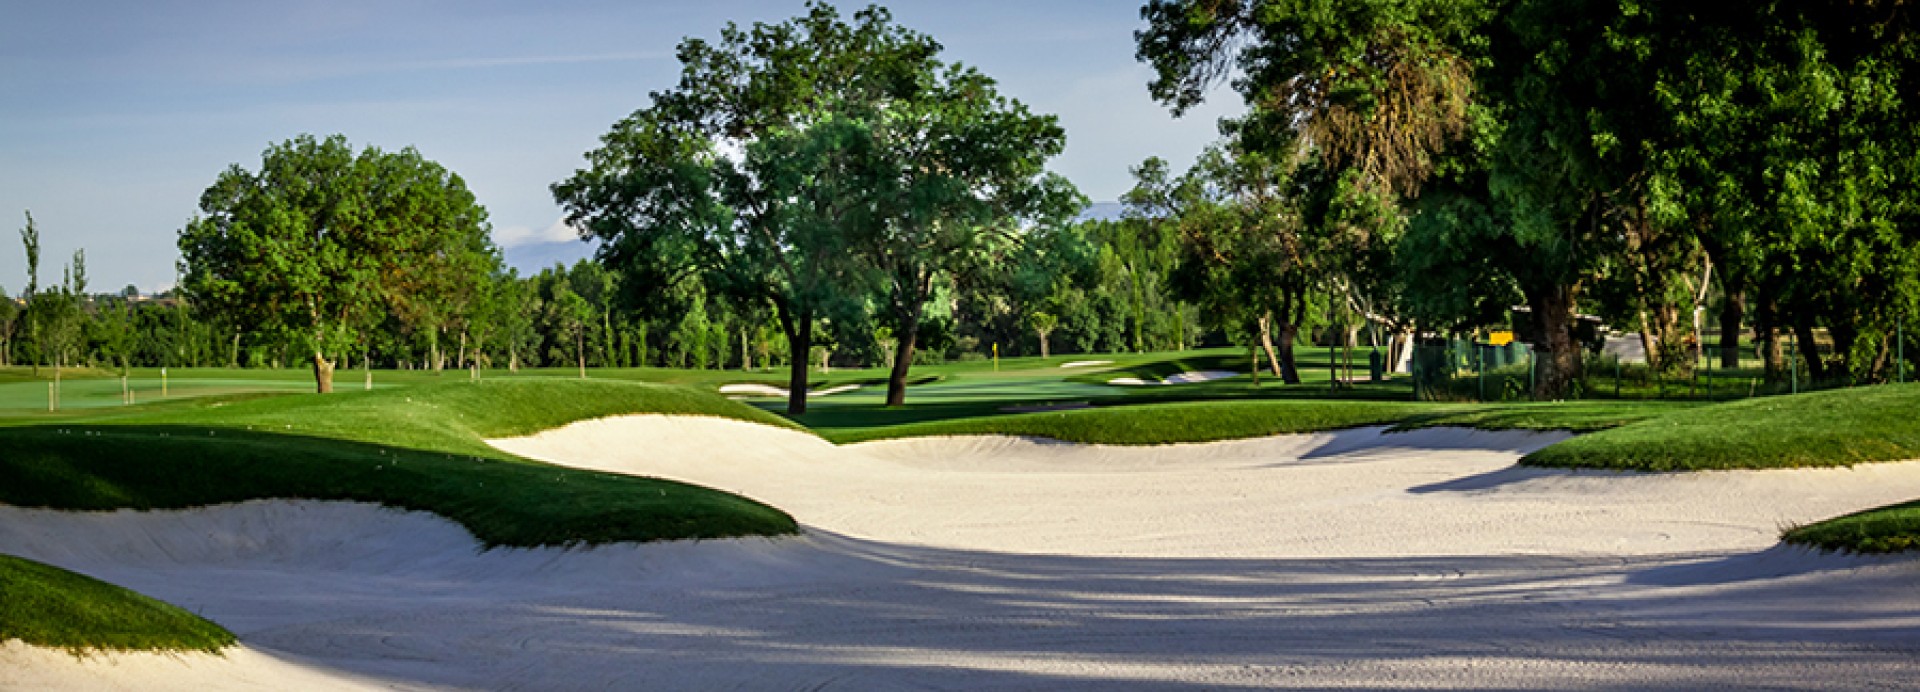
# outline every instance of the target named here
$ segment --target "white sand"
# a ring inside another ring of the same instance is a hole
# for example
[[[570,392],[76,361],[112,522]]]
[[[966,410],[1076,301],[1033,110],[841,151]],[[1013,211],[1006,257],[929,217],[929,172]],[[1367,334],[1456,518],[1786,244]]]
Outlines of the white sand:
[[[789,389],[764,384],[752,383],[738,383],[724,385],[719,388],[719,393],[727,395],[741,395],[753,397],[771,397],[786,398],[791,393]],[[858,390],[862,386],[858,384],[847,384],[815,390],[809,390],[808,397],[814,397],[826,396]]]
[[[1439,430],[1383,436],[1378,429],[1156,448],[1082,446],[1000,437],[894,440],[839,449],[807,434],[718,419],[645,416],[583,422],[497,447],[570,465],[683,479],[743,493],[791,511],[808,529],[804,538],[478,553],[462,529],[436,517],[344,503],[254,502],[184,512],[77,514],[0,507],[0,550],[66,566],[178,603],[233,628],[255,653],[311,671],[400,687],[567,688],[1097,689],[1174,687],[1491,686],[1504,687],[1909,686],[1920,672],[1920,565],[1913,560],[1828,557],[1774,546],[1778,527],[1906,498],[1920,487],[1920,462],[1847,469],[1659,475],[1581,473],[1515,468],[1513,459],[1560,436]],[[36,677],[86,688],[99,663],[52,659],[24,665]],[[234,676],[193,687],[247,687]],[[199,679],[156,665],[155,674]]]
[[[1218,370],[1188,371],[1169,376],[1163,379],[1145,379],[1134,377],[1127,377],[1115,378],[1108,381],[1108,385],[1131,386],[1156,385],[1172,385],[1204,382],[1236,376],[1240,373]]]
[[[1058,367],[1065,368],[1087,367],[1112,364],[1112,360],[1083,360],[1081,361],[1073,361],[1062,364]]]

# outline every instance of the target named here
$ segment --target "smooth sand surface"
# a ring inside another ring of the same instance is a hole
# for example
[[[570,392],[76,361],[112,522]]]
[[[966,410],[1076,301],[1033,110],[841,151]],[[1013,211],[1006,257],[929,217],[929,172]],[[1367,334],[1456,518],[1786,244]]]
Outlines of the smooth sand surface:
[[[345,685],[369,681],[405,688],[900,689],[1201,689],[1293,687],[1903,687],[1920,677],[1920,560],[1821,555],[1775,545],[1779,527],[1912,497],[1920,486],[1920,462],[1840,469],[1652,475],[1515,468],[1513,460],[1561,435],[1434,430],[1389,435],[1375,429],[1165,447],[1084,446],[1008,437],[931,438],[836,447],[805,433],[719,419],[636,416],[583,422],[495,446],[552,463],[680,479],[738,492],[788,510],[807,527],[803,537],[480,553],[461,528],[434,516],[339,502],[252,502],[179,512],[68,513],[0,507],[0,550],[78,570],[185,606],[235,630],[255,656]],[[177,664],[138,663],[182,687],[252,687],[246,661],[208,659],[183,672]],[[99,662],[36,658],[27,671],[56,682],[98,674]]]
[[[1107,384],[1122,386],[1173,385],[1205,382],[1234,377],[1240,373],[1221,370],[1208,370],[1206,371],[1189,371],[1175,374],[1162,379],[1146,379],[1135,377],[1121,377],[1108,380]]]
[[[784,398],[790,396],[790,390],[776,386],[756,383],[735,383],[721,386],[718,391],[724,395],[738,395],[746,397],[773,397]],[[858,384],[846,384],[815,390],[809,390],[808,397],[826,396],[859,390],[863,387]]]

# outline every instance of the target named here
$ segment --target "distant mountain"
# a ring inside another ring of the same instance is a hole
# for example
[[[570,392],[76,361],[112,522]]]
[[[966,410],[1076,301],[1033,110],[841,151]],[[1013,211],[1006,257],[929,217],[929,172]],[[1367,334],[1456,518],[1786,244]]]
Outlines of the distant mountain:
[[[1079,215],[1078,220],[1120,220],[1124,207],[1120,202],[1094,202]]]

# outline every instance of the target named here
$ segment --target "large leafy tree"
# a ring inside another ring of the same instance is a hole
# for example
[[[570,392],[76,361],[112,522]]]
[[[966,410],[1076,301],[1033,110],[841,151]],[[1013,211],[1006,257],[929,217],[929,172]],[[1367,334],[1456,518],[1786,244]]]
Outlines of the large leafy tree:
[[[852,148],[872,156],[862,172],[849,177],[860,182],[874,222],[856,226],[855,252],[875,270],[883,291],[882,321],[897,337],[886,399],[889,406],[903,405],[907,376],[919,339],[922,318],[940,283],[987,273],[996,259],[1032,229],[1061,225],[1086,203],[1069,182],[1044,170],[1044,162],[1064,149],[1064,134],[1053,116],[1035,115],[1018,102],[996,94],[993,81],[968,67],[929,65],[914,91],[872,110],[850,109],[854,119],[840,120],[860,142]]]
[[[1144,177],[1132,195],[1164,199],[1180,250],[1180,261],[1171,278],[1174,290],[1199,304],[1210,326],[1255,335],[1264,351],[1273,374],[1291,385],[1301,382],[1293,346],[1306,315],[1308,289],[1322,277],[1327,241],[1317,217],[1324,217],[1326,186],[1317,185],[1320,167],[1288,157],[1277,161],[1264,152],[1217,146],[1205,151],[1188,174],[1167,182],[1160,193],[1145,187],[1154,177]]]
[[[703,280],[720,294],[772,306],[790,347],[789,413],[806,411],[807,371],[817,320],[867,291],[850,248],[850,227],[878,222],[863,198],[864,171],[851,162],[858,140],[835,140],[849,131],[829,120],[842,104],[884,103],[912,93],[939,46],[927,38],[895,26],[883,9],[858,12],[850,25],[830,5],[811,4],[807,15],[782,24],[728,25],[717,44],[691,37],[678,46],[682,75],[676,87],[651,94],[651,104],[618,123],[587,156],[588,166],[551,189],[572,223],[585,234],[604,239],[599,258],[622,274],[624,285],[646,297],[690,293],[672,290],[684,282]]]
[[[898,337],[888,401],[899,404],[925,306],[937,284],[988,252],[995,239],[1009,236],[1019,220],[1053,216],[1073,204],[1071,188],[1041,172],[1041,162],[1062,148],[1062,133],[1051,117],[1036,116],[995,92],[993,81],[972,70],[939,62],[937,41],[894,24],[887,10],[871,6],[845,21],[834,7],[816,1],[804,16],[780,24],[728,25],[716,43],[690,38],[678,46],[683,75],[675,88],[651,94],[651,104],[618,123],[588,157],[589,166],[552,188],[572,224],[605,241],[599,253],[632,290],[653,296],[672,295],[678,283],[701,279],[713,293],[772,306],[791,349],[788,412],[805,412],[808,362],[819,320],[864,310],[870,296],[878,292],[887,324]]]
[[[486,214],[459,177],[410,148],[391,153],[370,147],[356,153],[339,134],[322,140],[306,135],[267,148],[257,173],[234,164],[201,195],[200,212],[178,235],[184,270],[182,288],[201,312],[250,326],[270,339],[287,341],[311,356],[318,392],[332,392],[334,358],[361,343],[359,332],[394,312],[430,312],[425,323],[437,329],[444,310],[462,306],[471,286],[485,280],[498,258],[490,240]]]

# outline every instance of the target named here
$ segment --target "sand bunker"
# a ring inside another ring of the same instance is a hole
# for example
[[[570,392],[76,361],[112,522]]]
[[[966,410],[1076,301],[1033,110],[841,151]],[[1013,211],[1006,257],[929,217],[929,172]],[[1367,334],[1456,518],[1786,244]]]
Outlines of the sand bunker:
[[[1080,361],[1073,361],[1064,363],[1058,367],[1069,368],[1086,367],[1102,365],[1108,365],[1114,362],[1110,360],[1084,360]]]
[[[790,395],[790,390],[770,385],[751,383],[726,384],[719,388],[719,393],[726,395],[741,395],[751,397],[774,397],[785,398]],[[815,390],[809,390],[808,397],[814,397],[826,396],[858,390],[862,386],[857,384],[847,384]]]
[[[1234,377],[1239,374],[1231,371],[1213,370],[1206,371],[1189,371],[1169,376],[1163,379],[1146,379],[1134,377],[1127,377],[1115,378],[1108,381],[1109,385],[1132,386],[1155,385],[1170,385],[1205,382],[1220,379]]]
[[[583,422],[495,446],[564,465],[675,478],[742,493],[789,510],[807,527],[805,537],[554,550],[478,550],[462,529],[437,517],[348,503],[254,502],[178,512],[67,513],[0,507],[0,549],[84,572],[185,606],[235,630],[254,654],[347,684],[371,681],[396,687],[573,688],[1112,689],[1194,687],[1461,686],[1503,687],[1906,686],[1920,673],[1920,565],[1913,560],[1840,557],[1775,546],[1778,527],[1907,498],[1920,486],[1920,462],[1854,468],[1670,475],[1574,472],[1513,467],[1513,459],[1562,435],[1435,430],[1390,435],[1376,428],[1206,444],[1141,447],[1087,446],[1012,437],[933,438],[836,447],[806,433],[720,419],[637,416]],[[99,663],[35,658],[24,674],[0,657],[0,678],[91,687]]]

